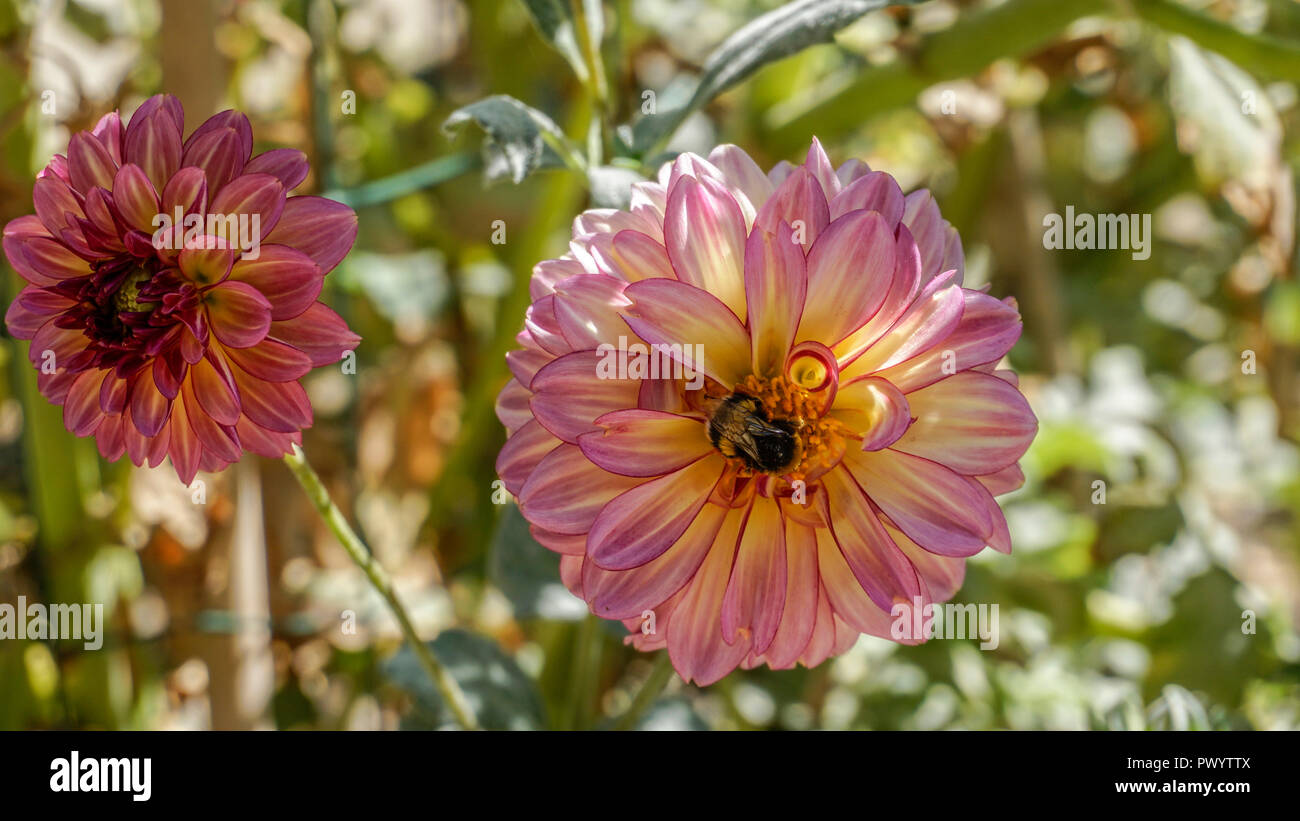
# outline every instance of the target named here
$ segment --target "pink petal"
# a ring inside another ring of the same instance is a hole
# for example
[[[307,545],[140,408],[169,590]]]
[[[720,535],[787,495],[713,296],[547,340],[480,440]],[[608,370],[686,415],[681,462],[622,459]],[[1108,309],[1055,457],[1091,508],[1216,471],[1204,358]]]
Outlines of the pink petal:
[[[841,183],[836,174],[825,151],[817,138],[813,137],[810,147],[807,153],[804,166],[818,182],[822,188],[824,196],[829,201],[841,191]]]
[[[306,311],[290,320],[271,322],[269,336],[301,350],[310,357],[313,366],[317,367],[338,362],[347,352],[356,348],[361,338],[349,329],[345,321],[329,307],[319,302],[308,307]]]
[[[109,372],[105,370],[87,370],[78,375],[71,385],[63,406],[63,414],[65,427],[76,436],[86,436],[92,433],[104,417],[99,401],[100,388],[105,377]]]
[[[779,626],[771,643],[764,652],[768,664],[774,669],[786,669],[794,666],[812,636],[816,621],[819,584],[816,531],[786,517],[784,540],[787,584],[784,604]]]
[[[220,424],[235,425],[240,417],[240,400],[234,378],[228,365],[221,359],[210,353],[189,369],[189,377],[184,384],[194,396],[202,410]],[[191,416],[200,409],[192,404],[189,408]]]
[[[749,654],[751,643],[747,637],[729,645],[723,638],[720,624],[723,601],[730,575],[743,512],[732,509],[723,525],[712,548],[672,612],[667,628],[668,647],[673,666],[682,677],[701,686],[711,684],[728,674]]]
[[[197,167],[203,170],[211,191],[218,196],[225,186],[241,172],[247,159],[247,154],[242,154],[241,137],[233,128],[220,127],[201,133],[197,130],[186,143],[181,160],[181,167]],[[236,211],[225,211],[221,209],[213,209],[222,213],[239,213]]]
[[[756,209],[762,207],[775,190],[772,183],[748,154],[737,146],[729,144],[716,146],[707,158],[724,176],[728,184],[739,189]]]
[[[151,234],[156,230],[155,218],[160,212],[160,199],[153,185],[140,167],[132,164],[127,164],[118,169],[112,185],[112,198],[118,212],[129,227]]]
[[[803,251],[792,239],[792,233],[788,224],[782,223],[775,235],[757,227],[749,235],[745,255],[745,289],[749,312],[749,324],[752,349],[751,364],[755,374],[775,374],[781,371],[794,340],[804,302],[808,282]]]
[[[649,278],[677,278],[666,249],[661,242],[642,232],[631,230],[623,230],[614,235],[612,241],[612,259],[615,272],[630,283]]]
[[[622,294],[626,283],[611,276],[584,274],[557,283],[553,299],[553,310],[561,333],[572,350],[591,350],[602,344],[616,344],[620,336],[627,336],[629,329],[619,313],[632,303]]]
[[[847,426],[863,439],[861,449],[869,451],[881,450],[893,444],[901,437],[911,424],[912,414],[908,400],[889,382],[881,378],[867,377],[839,386],[830,415]]]
[[[496,462],[496,471],[510,493],[518,495],[529,477],[544,457],[562,443],[535,421],[529,421],[512,433],[498,455]]]
[[[254,423],[273,432],[282,433],[293,433],[312,425],[312,409],[305,391],[298,382],[266,382],[248,374],[236,365],[230,369],[236,383],[242,412]]]
[[[269,301],[252,286],[242,282],[225,281],[205,291],[205,300],[212,331],[221,342],[230,347],[240,348],[253,346],[266,337],[270,328],[272,312]]]
[[[746,239],[746,223],[741,209],[736,200],[721,183],[707,177],[700,179],[682,176],[670,190],[665,217],[665,248],[678,279],[708,292],[718,298],[743,322],[745,314],[743,265]]]
[[[805,251],[810,248],[829,223],[829,212],[827,202],[820,183],[805,167],[798,167],[782,182],[772,196],[758,212],[754,225],[775,234],[781,221],[789,223],[794,230],[796,239],[801,239]]]
[[[638,382],[630,379],[598,378],[601,355],[594,351],[582,351],[562,356],[539,370],[530,387],[534,394],[530,401],[530,406],[537,420],[555,435],[568,443],[576,443],[581,434],[598,429],[594,420],[608,412],[636,407]]]
[[[749,335],[742,322],[714,295],[686,283],[663,279],[649,279],[629,285],[623,295],[633,302],[624,315],[629,325],[642,340],[653,345],[665,345],[674,359],[717,380],[727,387],[735,385],[749,373],[751,356]],[[696,361],[697,345],[703,346],[703,363]]]
[[[893,450],[866,453],[849,448],[843,461],[860,487],[868,489],[871,500],[885,513],[896,526],[925,549],[946,556],[969,556],[982,550],[992,533],[993,524],[983,498],[958,474],[935,462]]]
[[[309,172],[309,165],[306,155],[298,149],[283,148],[266,151],[252,158],[244,168],[244,173],[260,173],[271,174],[280,180],[286,192],[292,191],[305,180]]]
[[[146,103],[136,111],[127,127],[124,140],[124,159],[128,162],[139,166],[146,174],[156,190],[162,190],[180,166],[182,128],[168,112],[160,110],[142,116]]]
[[[86,195],[94,188],[111,189],[117,166],[108,150],[102,143],[87,132],[77,132],[69,141],[68,152],[69,170],[73,188]]]
[[[721,612],[721,623],[724,641],[735,644],[743,628],[753,640],[752,651],[757,654],[765,653],[775,637],[784,611],[787,581],[786,551],[784,523],[775,499],[759,496],[752,504],[741,536]]]
[[[851,379],[859,375],[877,373],[938,347],[946,348],[946,341],[960,322],[965,302],[962,289],[951,282],[951,274],[934,278],[904,315],[881,338],[850,365],[842,370],[841,377]]]
[[[654,477],[677,471],[709,453],[713,449],[700,419],[652,410],[631,409],[604,414],[594,421],[599,429],[578,436],[578,443],[584,454],[596,465],[612,473],[638,477]]]
[[[259,242],[275,243],[270,237],[287,206],[283,184],[276,178],[268,174],[243,174],[225,185],[213,195],[208,209],[210,214],[217,214],[225,216],[238,215],[258,216],[260,233],[255,239]],[[320,231],[329,230],[327,226],[317,226]]]
[[[130,392],[130,407],[132,419],[138,431],[145,437],[152,437],[157,435],[167,423],[175,403],[167,398],[158,390],[150,373],[142,370],[133,377]]]
[[[608,619],[639,618],[645,610],[652,610],[672,597],[693,577],[713,545],[715,538],[728,510],[716,505],[705,505],[680,538],[660,556],[644,565],[624,571],[604,570],[591,561],[584,562],[582,592],[595,614]]]
[[[574,445],[559,445],[548,453],[532,471],[518,494],[520,509],[531,523],[557,533],[574,535],[588,532],[593,522],[606,503],[623,492],[637,486],[640,480],[610,474],[593,465]]]
[[[920,590],[914,567],[887,535],[872,505],[848,471],[837,467],[824,475],[822,484],[826,489],[831,530],[841,553],[858,582],[876,606],[887,611],[897,600],[910,601]],[[845,464],[862,453],[849,447],[845,457]]]
[[[829,202],[830,219],[835,220],[852,211],[862,209],[879,212],[893,231],[903,218],[905,207],[904,196],[898,184],[890,174],[877,171],[868,173],[852,182]]]
[[[896,260],[893,230],[879,213],[856,210],[832,222],[814,244],[808,254],[808,292],[797,338],[821,341],[829,346],[838,342],[860,327],[879,310],[893,281]]]
[[[294,247],[305,253],[317,263],[324,274],[332,271],[352,247],[357,235],[357,216],[351,208],[336,201],[314,196],[294,196],[286,201],[278,223],[264,241]]]
[[[834,631],[825,629],[832,626],[831,612],[835,613],[859,632],[888,638],[891,619],[889,610],[884,609],[872,599],[859,581],[840,547],[830,533],[823,528],[816,531],[817,564],[827,607],[826,612],[818,612],[818,624],[822,646],[813,650],[813,654],[829,654]],[[918,574],[917,586],[924,598],[922,583]],[[912,606],[912,599],[903,599],[908,606]],[[887,529],[884,538],[893,539]],[[906,644],[915,644],[919,641],[902,641]],[[895,602],[890,602],[891,610]]]
[[[888,379],[906,393],[933,383],[956,371],[962,371],[997,360],[1006,354],[1019,338],[1022,331],[1022,322],[1017,308],[981,292],[963,289],[964,305],[960,321],[941,344],[893,367],[881,371],[880,375]]]
[[[532,393],[515,378],[511,378],[498,396],[495,406],[495,410],[498,418],[506,428],[508,433],[512,434],[524,425],[534,421],[528,402]]]
[[[308,256],[295,249],[279,245],[262,245],[257,259],[251,260],[246,256],[235,262],[230,272],[230,279],[251,285],[266,297],[271,306],[271,318],[278,321],[290,319],[301,314],[314,304],[321,291],[323,279],[319,266]]]
[[[621,570],[643,565],[660,555],[684,533],[719,481],[725,463],[720,455],[711,454],[675,472],[641,484],[619,495],[603,507],[591,526],[588,539],[588,556],[604,569]]]
[[[1037,420],[1021,393],[1013,386],[995,376],[969,371],[946,378],[908,395],[908,401],[915,421],[893,448],[934,461],[966,475],[989,474],[1014,464],[1026,451],[1037,430]]]

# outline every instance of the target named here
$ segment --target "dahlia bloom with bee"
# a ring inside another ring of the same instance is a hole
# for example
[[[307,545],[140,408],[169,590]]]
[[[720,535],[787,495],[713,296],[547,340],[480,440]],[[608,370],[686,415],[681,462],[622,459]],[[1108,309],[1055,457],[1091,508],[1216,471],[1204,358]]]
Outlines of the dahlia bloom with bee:
[[[93,130],[72,136],[66,156],[58,154],[37,176],[33,192],[36,214],[11,220],[3,230],[3,248],[8,261],[27,283],[6,311],[6,323],[13,336],[28,340],[41,394],[62,408],[66,427],[77,436],[93,436],[106,460],[128,455],[135,464],[156,466],[169,457],[182,482],[190,483],[198,470],[219,470],[249,451],[275,458],[289,452],[312,421],[311,406],[298,380],[313,367],[336,362],[360,341],[337,314],[317,300],[324,277],[350,250],[358,228],[353,210],[323,197],[287,196],[308,174],[306,155],[295,149],[275,149],[252,157],[253,137],[247,117],[233,110],[212,116],[184,139],[184,114],[176,97],[158,95],[142,103],[125,127],[116,111],[103,117]]]
[[[962,286],[962,244],[926,190],[905,196],[893,178],[853,160],[835,169],[815,140],[802,166],[781,163],[766,174],[737,146],[719,146],[706,159],[686,153],[662,169],[658,181],[634,184],[630,210],[588,210],[575,220],[570,254],[536,265],[520,348],[507,356],[513,375],[498,400],[498,415],[510,433],[496,466],[539,542],[561,554],[562,580],[601,617],[624,620],[632,643],[645,651],[666,647],[676,670],[688,681],[710,684],[737,667],[814,665],[849,648],[862,633],[890,638],[893,606],[945,602],[962,584],[965,559],[985,548],[1010,551],[1007,524],[994,497],[1023,483],[1018,463],[1038,425],[1011,372],[996,366],[1022,333],[1017,305]],[[702,345],[701,378],[661,368],[657,378],[601,378],[600,358],[621,338],[680,357]]]

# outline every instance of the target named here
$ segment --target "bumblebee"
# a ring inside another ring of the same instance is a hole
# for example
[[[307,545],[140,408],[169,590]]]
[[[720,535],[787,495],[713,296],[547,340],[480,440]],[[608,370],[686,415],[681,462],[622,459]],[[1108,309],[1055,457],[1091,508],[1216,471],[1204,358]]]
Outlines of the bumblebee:
[[[796,432],[800,424],[786,420],[770,419],[761,402],[754,397],[741,393],[733,393],[718,403],[709,417],[708,434],[711,442],[724,456],[741,458],[753,471],[774,475],[783,475],[799,465],[802,454],[802,443]]]

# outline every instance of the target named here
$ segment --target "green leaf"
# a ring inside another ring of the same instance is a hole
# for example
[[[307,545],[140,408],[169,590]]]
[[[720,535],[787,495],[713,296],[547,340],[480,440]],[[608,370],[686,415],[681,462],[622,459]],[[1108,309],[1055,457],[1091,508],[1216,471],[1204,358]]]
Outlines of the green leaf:
[[[546,115],[507,95],[495,95],[475,102],[452,113],[442,127],[449,135],[466,123],[473,122],[486,134],[483,149],[486,178],[492,181],[507,176],[516,184],[540,168],[564,167],[583,168],[583,160],[558,126]]]
[[[834,33],[871,11],[890,5],[889,0],[795,0],[755,19],[732,34],[706,59],[693,91],[684,103],[670,104],[668,108],[641,118],[630,129],[624,125],[622,139],[640,154],[651,154],[669,139],[689,114],[732,86],[747,78],[764,65],[792,55],[812,45],[831,41]]]
[[[579,621],[587,614],[587,606],[570,593],[560,581],[559,556],[538,543],[531,535],[527,522],[514,504],[508,504],[503,512],[490,547],[488,574],[489,580],[499,588],[512,604],[516,617],[523,619],[538,618],[560,621]]]
[[[522,0],[532,17],[540,33],[569,63],[579,78],[585,83],[588,78],[588,71],[577,37],[575,20],[572,8],[567,0]]]
[[[430,645],[438,658],[461,688],[483,729],[512,730],[535,730],[545,727],[544,709],[534,683],[492,639],[459,629],[442,632]],[[415,697],[415,709],[402,723],[402,729],[452,729],[458,726],[411,649],[404,645],[399,652],[383,664],[383,674],[396,686]]]
[[[631,185],[636,182],[644,181],[644,177],[630,169],[609,165],[589,168],[588,181],[593,207],[626,209],[630,208]]]

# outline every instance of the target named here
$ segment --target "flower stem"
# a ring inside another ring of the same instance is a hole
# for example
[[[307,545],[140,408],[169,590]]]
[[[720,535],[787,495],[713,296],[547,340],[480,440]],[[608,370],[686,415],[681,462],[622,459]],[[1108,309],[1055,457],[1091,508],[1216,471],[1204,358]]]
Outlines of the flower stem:
[[[672,677],[674,672],[668,651],[664,650],[660,654],[649,676],[636,695],[628,708],[610,728],[614,730],[634,730],[642,716],[663,690]]]
[[[478,729],[477,721],[459,686],[439,661],[429,646],[420,640],[406,610],[398,599],[387,573],[353,530],[306,459],[302,449],[295,444],[292,452],[284,456],[284,460],[297,479],[324,522],[387,603],[417,657],[458,724],[465,730]]]

